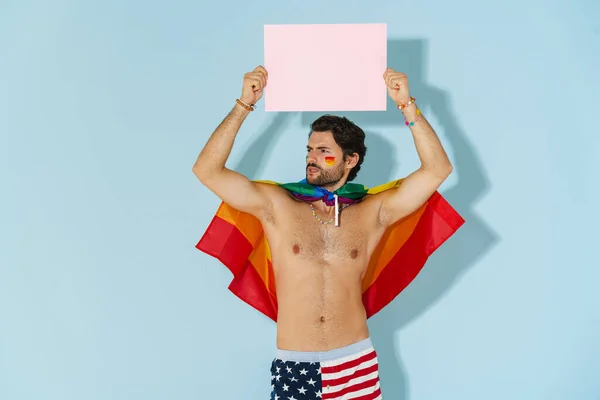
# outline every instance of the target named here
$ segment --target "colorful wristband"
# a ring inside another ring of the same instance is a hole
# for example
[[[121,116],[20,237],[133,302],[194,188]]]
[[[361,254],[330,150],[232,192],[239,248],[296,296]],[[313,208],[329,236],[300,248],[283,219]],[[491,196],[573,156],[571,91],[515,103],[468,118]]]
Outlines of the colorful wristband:
[[[417,114],[416,118],[412,121],[410,123],[407,119],[405,122],[405,125],[410,127],[414,126],[415,123],[419,121],[421,113],[420,109],[417,108],[416,114]]]
[[[402,110],[412,104],[415,103],[416,99],[414,97],[410,97],[410,99],[407,104],[401,104],[397,106],[399,110]]]

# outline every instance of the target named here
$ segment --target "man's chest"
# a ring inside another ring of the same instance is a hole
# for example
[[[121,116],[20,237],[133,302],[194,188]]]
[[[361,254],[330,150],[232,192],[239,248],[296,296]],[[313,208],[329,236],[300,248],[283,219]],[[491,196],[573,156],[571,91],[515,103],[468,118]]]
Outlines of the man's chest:
[[[368,248],[370,242],[369,238],[373,235],[372,222],[367,219],[368,214],[364,208],[359,205],[354,205],[341,210],[339,217],[339,226],[335,226],[335,216],[322,214],[311,208],[309,204],[303,203],[296,203],[282,221],[285,228],[281,237],[282,245],[298,256],[324,260],[345,258],[354,259],[364,255]]]

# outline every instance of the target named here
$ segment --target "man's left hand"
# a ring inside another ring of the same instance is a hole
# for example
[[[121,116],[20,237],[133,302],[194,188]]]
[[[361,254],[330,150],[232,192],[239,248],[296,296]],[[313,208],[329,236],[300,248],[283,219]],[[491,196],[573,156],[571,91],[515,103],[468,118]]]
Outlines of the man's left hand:
[[[397,72],[389,67],[385,72],[383,76],[388,90],[388,93],[394,102],[398,105],[403,105],[407,104],[410,99],[410,95],[407,75],[401,72]]]

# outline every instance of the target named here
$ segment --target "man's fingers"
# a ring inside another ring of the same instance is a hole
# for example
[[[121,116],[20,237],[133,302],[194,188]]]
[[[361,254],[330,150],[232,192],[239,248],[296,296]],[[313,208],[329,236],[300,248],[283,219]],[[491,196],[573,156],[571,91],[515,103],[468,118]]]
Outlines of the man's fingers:
[[[264,74],[266,78],[267,76],[268,78],[268,73],[266,69],[262,66],[259,66],[255,68],[254,72],[259,72]]]
[[[398,78],[394,75],[396,74],[388,74],[387,78],[386,79],[386,85],[389,87],[394,87],[397,79]]]
[[[396,86],[396,83],[398,79],[393,75],[389,75],[391,76],[388,76],[386,83],[388,87],[393,88],[397,87]]]
[[[388,77],[387,84],[390,87],[395,88],[404,85],[407,81],[406,75],[397,73],[392,76]]]
[[[387,83],[387,79],[395,73],[395,71],[393,69],[389,68],[387,68],[384,73],[383,76]]]
[[[397,72],[390,68],[387,68],[383,75],[386,85],[391,88],[395,88],[404,84],[407,80],[406,74],[399,72]]]
[[[264,75],[260,73],[249,73],[247,74],[246,75],[246,79],[252,80],[254,82],[258,82],[262,89],[266,84],[266,79]]]
[[[267,70],[263,67],[262,66],[258,66],[253,72],[254,74],[258,74],[264,79],[264,83],[266,86],[266,81],[268,78],[268,74]]]
[[[263,86],[263,85],[260,79],[256,78],[257,77],[247,76],[245,80],[247,85],[257,90],[261,90]]]
[[[259,72],[248,73],[247,75],[249,79],[253,79],[258,80],[261,84],[261,88],[263,88],[266,86],[267,80],[265,75]]]

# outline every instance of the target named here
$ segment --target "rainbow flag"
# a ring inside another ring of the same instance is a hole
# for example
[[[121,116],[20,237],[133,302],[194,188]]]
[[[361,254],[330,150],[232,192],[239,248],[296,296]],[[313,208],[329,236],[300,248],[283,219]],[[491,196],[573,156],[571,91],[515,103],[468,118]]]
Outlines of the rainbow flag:
[[[439,193],[435,192],[421,208],[388,228],[373,254],[362,282],[362,298],[368,318],[375,314],[388,304],[411,283],[424,266],[429,256],[460,228],[465,221]],[[273,320],[277,322],[277,296],[269,246],[259,220],[250,214],[241,212],[222,202],[205,232],[195,247],[220,261],[234,274],[228,289],[243,301]],[[308,184],[304,181],[283,184],[271,181],[258,181],[281,186],[298,198],[309,201],[322,200],[331,206],[337,194],[339,203],[350,203],[359,201],[366,195],[378,193],[399,186],[403,178],[372,188],[367,188],[362,184],[348,183],[334,193]]]

